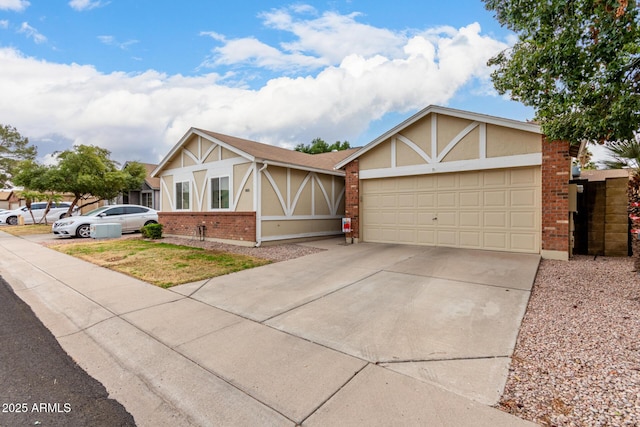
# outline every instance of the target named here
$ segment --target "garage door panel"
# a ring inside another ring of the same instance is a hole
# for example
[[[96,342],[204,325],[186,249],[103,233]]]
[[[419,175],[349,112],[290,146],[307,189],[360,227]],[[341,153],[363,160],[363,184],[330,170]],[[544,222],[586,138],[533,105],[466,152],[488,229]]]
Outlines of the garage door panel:
[[[481,216],[480,212],[459,212],[459,226],[462,228],[480,228],[482,225]]]
[[[398,195],[398,207],[403,208],[413,208],[417,207],[416,204],[416,195],[413,193],[402,193]]]
[[[472,192],[463,192],[459,193],[459,206],[466,209],[477,208],[479,209],[481,206],[481,199],[482,201],[481,193],[477,191]]]
[[[447,227],[454,227],[458,225],[457,216],[458,216],[456,211],[438,211],[437,216],[437,226],[440,227],[442,226]]]
[[[536,194],[535,189],[530,189],[515,189],[510,191],[511,205],[513,207],[534,207],[536,204]]]
[[[458,193],[454,192],[442,192],[437,194],[436,198],[437,202],[437,209],[444,208],[457,207],[457,197]]]
[[[481,233],[477,231],[465,231],[461,230],[459,233],[459,246],[464,248],[479,249],[482,247]]]
[[[527,211],[523,211],[521,212],[510,212],[510,220],[511,228],[518,229],[526,229],[534,231],[536,229],[537,217],[535,213]]]
[[[416,221],[417,213],[413,211],[409,212],[398,212],[398,219],[397,221],[398,225],[405,226],[413,226],[417,225]]]
[[[513,250],[525,252],[530,252],[534,251],[537,246],[537,233],[511,233],[510,238],[510,245]]]
[[[380,199],[380,207],[383,208],[393,208],[395,209],[398,205],[398,198],[396,194],[383,194]]]
[[[494,191],[485,191],[483,194],[484,207],[491,207],[495,208],[498,207],[507,208],[507,201],[508,199],[506,190],[496,190]]]
[[[436,205],[436,194],[434,193],[418,193],[417,198],[417,203],[419,208],[431,207],[435,207]]]
[[[496,170],[494,171],[487,171],[483,173],[483,183],[485,187],[490,186],[496,186],[503,187],[507,186],[507,171],[501,170]]]
[[[507,213],[503,211],[491,211],[487,212],[484,212],[484,219],[483,223],[484,227],[491,228],[500,228],[505,229],[508,227],[507,218]]]
[[[451,246],[456,247],[458,246],[457,237],[457,230],[436,230],[436,244],[440,246]]]
[[[507,243],[507,232],[483,232],[483,238],[484,248],[488,249],[499,250],[508,250]]]
[[[519,168],[362,180],[363,209],[362,214],[363,240],[368,241],[447,246],[508,251],[540,253],[540,223],[541,183],[539,167]]]

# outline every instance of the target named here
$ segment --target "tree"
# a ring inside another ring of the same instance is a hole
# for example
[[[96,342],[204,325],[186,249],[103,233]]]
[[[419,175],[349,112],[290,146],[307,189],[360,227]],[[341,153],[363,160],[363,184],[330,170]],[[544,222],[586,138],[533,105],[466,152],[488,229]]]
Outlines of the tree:
[[[613,142],[606,145],[607,150],[612,160],[606,160],[602,162],[607,169],[616,169],[629,168],[633,170],[635,175],[640,175],[640,142],[635,139]]]
[[[79,145],[72,150],[67,150],[57,154],[58,165],[51,168],[47,175],[48,187],[56,192],[73,194],[74,198],[69,210],[69,215],[80,200],[85,200],[91,197],[96,197],[96,201],[115,198],[121,192],[140,188],[146,175],[146,170],[140,162],[128,162],[123,170],[118,169],[118,164],[110,158],[110,151],[95,146]]]
[[[320,138],[315,138],[311,143],[307,145],[302,143],[297,145],[294,149],[296,151],[302,152],[310,154],[315,154],[336,151],[340,151],[345,150],[350,148],[350,145],[348,141],[341,142],[337,141],[330,145]]]
[[[509,93],[512,98],[536,109],[536,118],[548,140],[568,140],[574,145],[585,139],[591,142],[599,142],[632,140],[640,125],[640,32],[638,4],[634,0],[483,0],[487,9],[493,11],[498,21],[518,35],[518,41],[514,46],[491,59],[488,64],[497,67],[492,74],[494,86],[500,94]]]
[[[62,200],[62,195],[56,192],[54,188],[55,186],[52,180],[52,168],[47,166],[41,165],[32,160],[23,160],[17,168],[17,172],[13,179],[14,183],[25,188],[20,195],[26,199],[26,205],[35,223],[35,219],[31,210],[31,201],[47,201],[48,203],[41,220],[47,221],[45,216],[48,214],[52,202],[58,202]]]
[[[21,136],[19,132],[14,127],[7,125],[0,125],[0,188],[6,188],[19,163],[24,160],[34,160],[37,154],[37,150],[35,146],[30,146],[28,138]]]

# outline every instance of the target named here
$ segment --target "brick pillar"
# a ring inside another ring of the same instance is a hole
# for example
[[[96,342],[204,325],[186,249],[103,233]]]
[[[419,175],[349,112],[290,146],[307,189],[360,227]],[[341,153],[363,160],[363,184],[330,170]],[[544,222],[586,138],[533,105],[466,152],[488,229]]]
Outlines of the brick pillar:
[[[565,141],[557,141],[549,142],[543,138],[542,147],[542,238],[541,245],[543,257],[568,260],[569,252],[569,208],[568,189],[570,177],[571,160],[569,152],[569,143]]]
[[[359,190],[359,160],[355,159],[346,165],[345,170],[346,174],[345,179],[345,216],[351,219],[351,233],[346,233],[346,237],[350,242],[353,238],[353,243],[358,243],[359,239],[359,205],[360,201]]]

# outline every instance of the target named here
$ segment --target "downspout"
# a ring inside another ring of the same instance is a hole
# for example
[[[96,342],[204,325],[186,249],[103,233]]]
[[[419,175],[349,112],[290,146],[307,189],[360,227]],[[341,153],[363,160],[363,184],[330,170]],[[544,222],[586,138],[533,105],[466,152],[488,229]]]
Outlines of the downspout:
[[[267,169],[268,164],[265,160],[262,167],[258,171],[256,178],[257,178],[257,195],[256,218],[256,242],[255,246],[256,248],[260,247],[262,242],[261,233],[261,216],[262,200],[261,179],[261,175],[263,171]]]

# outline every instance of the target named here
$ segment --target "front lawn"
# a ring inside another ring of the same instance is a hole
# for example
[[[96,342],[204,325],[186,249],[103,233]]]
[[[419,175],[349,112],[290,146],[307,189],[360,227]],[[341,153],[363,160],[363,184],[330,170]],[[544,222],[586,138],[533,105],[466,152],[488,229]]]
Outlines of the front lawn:
[[[47,234],[51,233],[52,224],[40,224],[18,225],[10,226],[12,225],[4,226],[0,227],[0,231],[3,231],[16,236],[20,236],[40,234]]]
[[[56,250],[113,270],[118,271],[155,285],[165,288],[180,284],[188,283],[268,264],[269,260],[243,255],[164,243],[157,241],[150,241],[137,238],[93,242],[55,244],[48,247]]]

